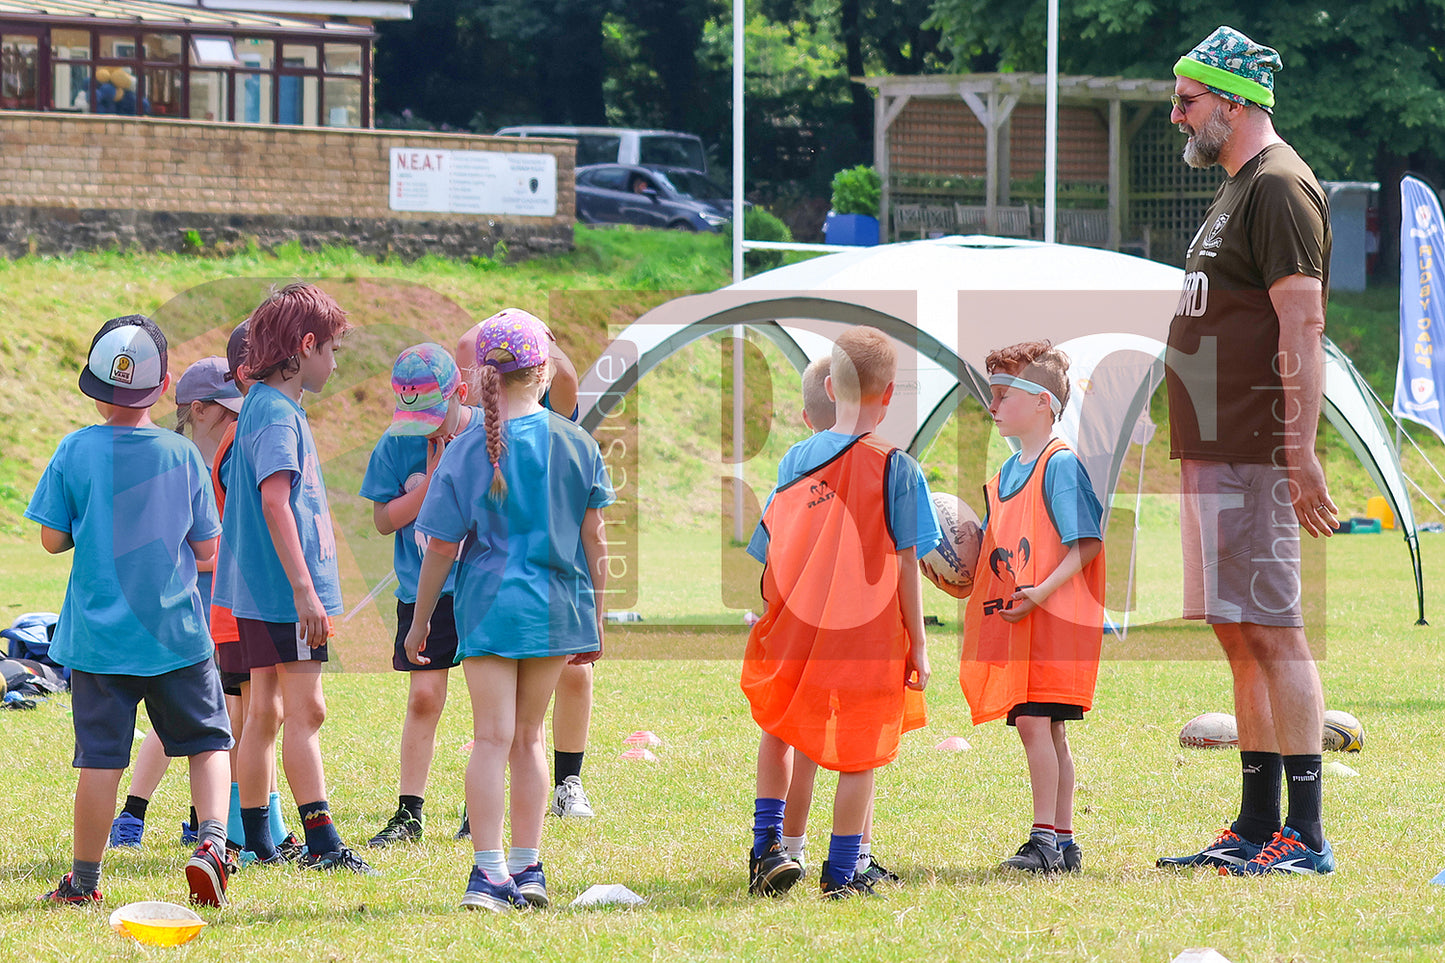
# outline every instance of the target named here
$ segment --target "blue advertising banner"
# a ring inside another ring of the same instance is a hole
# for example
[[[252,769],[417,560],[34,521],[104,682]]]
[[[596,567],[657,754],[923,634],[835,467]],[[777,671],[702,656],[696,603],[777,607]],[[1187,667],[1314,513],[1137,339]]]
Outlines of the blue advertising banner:
[[[1445,396],[1445,354],[1436,365],[1433,349],[1435,341],[1445,330],[1445,287],[1436,297],[1434,279],[1438,259],[1445,257],[1445,224],[1439,199],[1432,187],[1414,176],[1407,175],[1401,179],[1400,290],[1400,350],[1396,386],[1392,409],[1397,417],[1410,419],[1425,425],[1445,440],[1445,423],[1442,419],[1441,398]]]

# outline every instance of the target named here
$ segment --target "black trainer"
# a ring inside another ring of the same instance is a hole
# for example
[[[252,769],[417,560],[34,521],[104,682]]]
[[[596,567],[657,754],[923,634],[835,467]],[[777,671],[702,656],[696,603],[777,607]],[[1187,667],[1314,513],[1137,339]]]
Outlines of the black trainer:
[[[368,846],[376,848],[380,848],[403,842],[417,842],[423,837],[423,820],[413,816],[406,808],[399,808],[380,832],[370,839]]]
[[[872,884],[860,874],[855,873],[847,882],[839,883],[835,881],[830,871],[830,864],[826,860],[822,863],[820,875],[820,890],[823,898],[834,900],[851,898],[855,896],[883,898],[874,889]]]
[[[883,866],[870,853],[868,866],[863,870],[855,874],[859,878],[863,879],[870,887],[882,882],[897,884],[901,882],[900,877]]]
[[[780,896],[787,892],[801,877],[802,871],[798,863],[783,852],[779,835],[774,833],[769,841],[768,847],[760,857],[749,848],[749,892],[756,895]]]
[[[1031,837],[1017,850],[1016,854],[1003,862],[999,868],[1050,874],[1062,872],[1064,868],[1062,855],[1056,847],[1046,845]]]
[[[1063,871],[1067,873],[1077,873],[1081,872],[1083,858],[1081,848],[1077,842],[1071,840],[1061,851]]]

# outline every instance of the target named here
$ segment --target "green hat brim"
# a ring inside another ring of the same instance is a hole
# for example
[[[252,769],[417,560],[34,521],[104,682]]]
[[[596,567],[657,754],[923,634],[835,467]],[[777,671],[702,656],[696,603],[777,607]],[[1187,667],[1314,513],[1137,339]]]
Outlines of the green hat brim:
[[[1265,108],[1273,108],[1275,100],[1273,91],[1258,83],[1221,68],[1207,64],[1186,55],[1177,61],[1173,69],[1174,75],[1188,78],[1242,97]]]

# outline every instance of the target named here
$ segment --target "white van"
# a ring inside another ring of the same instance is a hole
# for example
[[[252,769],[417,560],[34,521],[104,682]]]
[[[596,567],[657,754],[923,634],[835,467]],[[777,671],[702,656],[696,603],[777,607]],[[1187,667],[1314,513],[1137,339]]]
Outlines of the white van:
[[[577,167],[600,163],[617,163],[633,165],[651,165],[691,169],[707,173],[706,156],[701,140],[695,135],[671,131],[606,127],[546,125],[507,126],[495,132],[497,136],[548,137],[571,139],[577,141],[576,162]]]

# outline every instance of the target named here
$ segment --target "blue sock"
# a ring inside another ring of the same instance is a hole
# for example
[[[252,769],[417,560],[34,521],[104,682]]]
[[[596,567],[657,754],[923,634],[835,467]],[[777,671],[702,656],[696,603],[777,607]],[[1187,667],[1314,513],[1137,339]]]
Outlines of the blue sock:
[[[230,798],[226,834],[229,841],[242,844],[244,849],[245,831],[241,813],[238,784],[233,782],[230,789]]]
[[[755,802],[755,810],[753,832],[753,855],[758,858],[766,852],[775,837],[780,839],[784,815],[785,800],[779,799],[758,797]]]
[[[320,800],[297,807],[304,828],[306,845],[309,852],[313,857],[336,852],[344,848],[344,844],[335,827],[329,812],[329,803],[325,800]]]
[[[275,852],[275,846],[269,828],[269,807],[263,806],[251,808],[242,808],[241,813],[245,848],[255,854],[258,860],[269,859]]]
[[[845,884],[855,876],[861,845],[862,833],[854,835],[843,835],[833,834],[830,838],[828,861],[828,873],[831,879],[839,885]]]
[[[290,833],[285,824],[283,819],[280,793],[272,792],[269,797],[270,821],[270,827],[273,840],[278,843],[286,839]]]

